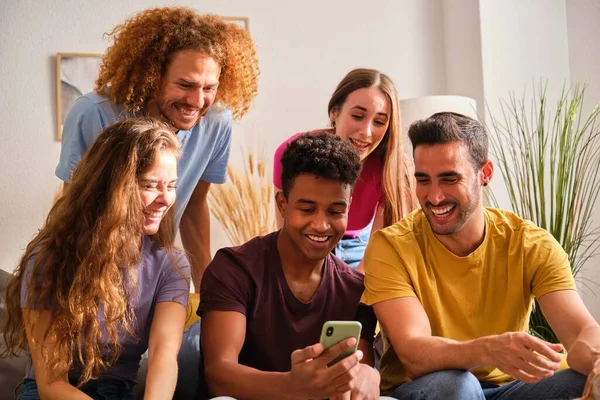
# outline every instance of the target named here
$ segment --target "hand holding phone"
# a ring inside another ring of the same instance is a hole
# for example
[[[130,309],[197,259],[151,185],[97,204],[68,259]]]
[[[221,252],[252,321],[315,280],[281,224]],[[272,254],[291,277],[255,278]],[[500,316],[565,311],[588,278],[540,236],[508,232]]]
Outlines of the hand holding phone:
[[[328,321],[323,325],[319,343],[323,344],[325,350],[343,340],[353,337],[356,339],[355,345],[347,349],[332,361],[328,364],[328,368],[341,360],[352,354],[357,350],[362,327],[361,323],[357,321]]]
[[[350,339],[343,339],[339,342],[334,344],[326,351],[323,344],[319,343],[293,351],[291,355],[291,369],[289,373],[290,392],[298,394],[298,398],[317,399],[334,398],[349,391],[350,383],[357,376],[362,356],[360,351],[355,352],[344,361],[333,366],[330,362],[356,343]],[[330,332],[332,337],[335,329]]]

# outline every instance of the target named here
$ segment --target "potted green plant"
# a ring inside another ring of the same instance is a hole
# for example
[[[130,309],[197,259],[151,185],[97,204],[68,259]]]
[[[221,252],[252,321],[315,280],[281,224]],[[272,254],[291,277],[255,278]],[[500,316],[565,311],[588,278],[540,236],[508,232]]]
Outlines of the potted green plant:
[[[588,287],[597,283],[587,281],[578,275],[588,260],[597,253],[599,242],[598,230],[592,227],[592,215],[600,189],[600,133],[599,124],[600,104],[587,115],[583,114],[585,86],[577,84],[563,89],[553,110],[548,110],[547,84],[539,84],[530,101],[524,98],[517,100],[512,93],[508,101],[501,100],[501,118],[491,118],[489,126],[491,150],[503,177],[513,211],[518,215],[549,231],[562,246],[568,255],[573,275],[578,278],[578,284]],[[559,342],[535,301],[530,319],[530,332],[550,342]],[[492,193],[491,202],[497,204]]]

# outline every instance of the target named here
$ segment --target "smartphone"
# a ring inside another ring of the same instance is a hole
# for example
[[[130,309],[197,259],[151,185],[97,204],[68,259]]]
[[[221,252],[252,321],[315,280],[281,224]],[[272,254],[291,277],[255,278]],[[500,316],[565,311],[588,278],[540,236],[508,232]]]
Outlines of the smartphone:
[[[346,350],[327,365],[331,366],[343,359],[352,354],[357,350],[362,327],[361,323],[357,321],[329,321],[323,324],[320,339],[320,343],[324,345],[324,349],[327,349],[345,339],[352,337],[356,338],[356,344],[352,347]]]

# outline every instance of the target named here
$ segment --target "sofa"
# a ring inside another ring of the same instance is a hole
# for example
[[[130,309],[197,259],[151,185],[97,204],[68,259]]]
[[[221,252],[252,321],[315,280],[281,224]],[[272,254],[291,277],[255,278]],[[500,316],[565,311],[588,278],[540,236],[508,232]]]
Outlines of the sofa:
[[[25,356],[14,358],[0,358],[0,400],[10,400],[14,399],[14,389],[20,382],[23,379],[28,360],[29,359]],[[6,286],[8,279],[11,275],[7,272],[3,270],[0,270],[0,327],[3,327],[6,321],[6,304],[5,300],[6,294]],[[2,337],[0,335],[0,347],[4,349],[4,342]]]

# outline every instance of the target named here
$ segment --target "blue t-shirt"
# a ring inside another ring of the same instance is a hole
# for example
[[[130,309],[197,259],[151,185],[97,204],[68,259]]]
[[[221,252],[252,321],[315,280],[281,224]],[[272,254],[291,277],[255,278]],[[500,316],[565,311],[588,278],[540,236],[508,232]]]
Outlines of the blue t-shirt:
[[[181,144],[182,156],[178,164],[178,182],[176,206],[176,223],[178,227],[184,211],[199,180],[217,184],[225,183],[227,166],[230,152],[232,119],[230,111],[219,108],[213,105],[199,123],[194,126],[191,131],[178,131],[177,136]],[[71,174],[87,149],[103,129],[116,122],[133,116],[120,105],[115,104],[105,97],[93,92],[84,95],[77,100],[67,114],[62,133],[62,143],[60,159],[55,172],[57,177],[68,183],[71,179]]]
[[[134,302],[133,307],[136,318],[133,328],[135,336],[126,335],[122,330],[119,337],[122,349],[116,363],[101,373],[101,378],[117,378],[131,381],[135,380],[142,354],[147,350],[151,326],[156,305],[161,302],[177,302],[187,308],[188,304],[189,290],[186,280],[190,279],[190,264],[183,254],[175,252],[173,258],[180,270],[175,267],[172,262],[166,249],[160,248],[148,237],[144,236],[140,262],[137,267],[137,291]],[[31,280],[31,269],[33,265],[33,257],[29,262],[21,284],[21,307],[26,309],[29,284]],[[81,372],[81,366],[74,365],[69,372],[69,377],[78,380]],[[35,372],[30,359],[26,377],[30,379],[35,379]],[[103,315],[99,315],[100,326],[104,337],[108,337],[103,323]]]

